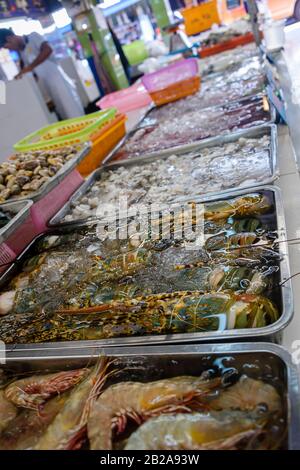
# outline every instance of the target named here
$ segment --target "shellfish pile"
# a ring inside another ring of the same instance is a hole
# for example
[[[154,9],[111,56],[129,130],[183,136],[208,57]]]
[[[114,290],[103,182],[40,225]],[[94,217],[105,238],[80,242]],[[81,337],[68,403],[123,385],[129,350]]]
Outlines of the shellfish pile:
[[[101,176],[79,200],[74,201],[72,211],[64,217],[64,221],[69,222],[76,219],[88,218],[96,215],[99,204],[109,204],[116,209],[119,207],[120,197],[126,198],[128,207],[149,203],[164,204],[182,197],[222,190],[232,187],[242,187],[253,182],[258,183],[269,177],[271,173],[269,154],[271,142],[269,136],[266,135],[260,138],[241,138],[235,142],[198,150],[182,155],[173,155],[165,159],[157,159],[149,164],[121,167],[116,170],[108,170],[102,173]]]
[[[4,369],[0,395],[0,450],[74,450],[79,449],[104,450],[158,450],[255,450],[282,449],[286,447],[286,435],[287,417],[282,382],[270,368],[266,379],[254,362],[253,367],[258,377],[253,378],[242,372],[243,364],[238,366],[235,358],[227,356],[219,357],[209,370],[201,356],[196,359],[205,370],[200,371],[192,360],[193,367],[187,365],[187,357],[181,357],[171,364],[165,363],[166,358],[161,355],[162,363],[158,369],[150,358],[142,360],[138,357],[124,358],[98,359],[98,363],[93,366],[50,372],[40,371],[34,374],[16,375]],[[222,367],[223,362],[231,365],[231,372],[235,380],[228,383]],[[193,374],[174,374],[174,363],[182,369],[185,365]]]
[[[79,146],[71,146],[53,150],[48,150],[20,153],[15,154],[7,161],[0,164],[0,204],[8,200],[29,197],[44,186],[47,182],[61,170],[65,163],[69,161],[75,157],[79,150]]]

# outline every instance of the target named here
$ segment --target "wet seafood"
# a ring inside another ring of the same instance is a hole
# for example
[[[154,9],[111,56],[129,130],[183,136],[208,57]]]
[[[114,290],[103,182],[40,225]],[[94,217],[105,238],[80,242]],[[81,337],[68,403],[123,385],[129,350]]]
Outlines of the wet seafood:
[[[9,313],[13,307],[16,293],[15,291],[9,291],[2,293],[0,296],[0,315],[5,315]]]
[[[151,251],[145,249],[141,247],[142,248],[133,251],[129,251],[123,254],[118,255],[114,257],[103,259],[100,257],[95,257],[95,266],[92,267],[91,280],[95,277],[99,280],[107,281],[112,280],[117,280],[124,277],[129,276],[135,273],[148,263],[147,262],[150,260],[151,255]],[[102,272],[103,276],[100,276]]]
[[[209,407],[215,410],[240,410],[251,411],[260,408],[272,413],[280,410],[281,406],[281,400],[279,394],[273,386],[259,380],[255,380],[245,375],[243,375],[236,384],[220,392],[220,396],[210,402]]]
[[[120,239],[107,237],[108,229],[103,239],[98,239],[98,228],[96,224],[61,235],[50,235],[35,244],[31,251],[31,257],[23,263],[21,272],[15,276],[0,294],[0,339],[8,343],[20,343],[98,339],[103,339],[132,336],[219,331],[236,328],[260,328],[276,322],[280,315],[273,301],[278,302],[273,288],[278,286],[280,254],[276,244],[276,226],[269,216],[273,213],[273,199],[266,190],[252,193],[204,204],[204,241],[190,250],[186,245],[186,230],[182,236],[175,230],[185,228],[186,219],[179,204],[180,211],[172,210],[153,219],[140,235],[135,248],[131,238]],[[196,224],[195,209],[197,202],[186,205],[189,216],[188,224],[193,228]],[[133,215],[123,223],[129,228],[136,222]],[[171,237],[167,237],[160,224],[170,229]],[[152,237],[157,232],[159,238]],[[272,237],[275,242],[273,250]]]
[[[136,450],[140,449],[159,450],[261,450],[286,448],[287,422],[289,412],[285,381],[282,375],[283,367],[278,369],[281,360],[274,361],[270,354],[242,352],[238,354],[221,355],[217,352],[184,354],[179,351],[176,355],[123,356],[93,358],[90,365],[77,359],[78,373],[86,371],[80,383],[73,382],[68,389],[62,389],[58,395],[46,395],[41,409],[23,408],[23,400],[18,400],[17,406],[8,401],[3,392],[19,382],[19,374],[32,373],[31,377],[27,376],[29,383],[43,382],[45,376],[42,369],[37,372],[38,361],[31,370],[27,365],[23,371],[17,362],[3,366],[0,396],[0,450],[73,450],[77,449],[108,450],[115,449]],[[41,360],[52,377],[75,372],[66,370],[57,371],[57,360]],[[70,362],[59,359],[59,364],[70,367]]]
[[[266,419],[261,416],[256,416],[241,412],[229,413],[220,412],[218,413],[168,414],[149,419],[146,423],[142,424],[129,438],[124,450],[207,450],[211,449],[216,450],[232,450],[237,449],[242,442],[250,443],[254,444],[254,438],[262,434],[263,430],[263,424]]]
[[[204,216],[206,220],[211,220],[215,221],[227,219],[229,217],[235,216],[240,217],[251,216],[256,216],[268,212],[271,208],[271,204],[267,197],[261,194],[257,193],[252,193],[254,194],[249,194],[235,198],[226,200],[213,202],[205,204],[205,211]]]
[[[115,428],[120,433],[125,429],[128,417],[139,424],[153,416],[164,413],[180,411],[189,411],[191,406],[195,406],[196,402],[201,409],[201,400],[217,387],[220,386],[220,378],[210,380],[200,377],[181,376],[175,378],[162,380],[146,384],[137,382],[126,382],[113,385],[104,391],[92,406],[88,423],[88,435],[91,449],[97,450],[112,449],[112,433]]]
[[[265,76],[261,66],[259,58],[255,58],[246,66],[242,67],[243,76],[239,70],[226,74],[216,74],[213,76],[204,78],[201,82],[200,90],[196,93],[184,99],[174,102],[153,110],[148,115],[149,121],[154,119],[160,123],[171,118],[174,119],[178,116],[194,111],[220,105],[250,96],[263,91],[265,87]]]
[[[16,417],[17,413],[17,408],[6,398],[3,390],[0,390],[0,434],[2,431],[9,423],[11,421]]]
[[[32,194],[42,187],[52,177],[62,168],[65,163],[75,157],[75,156],[81,148],[77,146],[72,146],[59,149],[20,153],[14,155],[7,161],[0,164],[0,180],[1,184],[0,195],[0,203],[4,202],[9,199],[14,199],[26,197]]]
[[[252,32],[251,27],[251,23],[245,19],[242,19],[235,21],[231,25],[220,26],[217,28],[200,33],[197,38],[200,40],[202,45],[208,46],[223,43],[221,42],[227,41],[236,37]],[[257,51],[257,47],[252,44],[250,46]]]
[[[268,276],[271,274],[267,271],[260,271],[245,267],[241,267],[231,268],[227,266],[220,266],[213,269],[208,276],[208,285],[212,291],[219,291],[232,290],[235,292],[244,292],[247,294],[261,294],[268,286]]]
[[[17,450],[32,449],[46,430],[55,417],[63,407],[69,398],[68,392],[53,398],[46,402],[43,407],[42,413],[38,413],[36,410],[26,409],[22,409],[15,418],[9,422],[0,435],[0,450]]]
[[[34,447],[35,450],[70,450],[80,448],[85,439],[87,423],[91,407],[109,375],[107,371],[110,364],[106,359],[101,358],[98,364],[92,370],[86,378],[71,392],[68,400],[49,426],[45,432],[40,438]]]
[[[180,197],[211,192],[226,189],[230,187],[239,187],[251,182],[259,182],[270,176],[271,172],[269,160],[270,138],[266,135],[260,138],[241,138],[237,141],[219,146],[206,148],[183,155],[172,155],[166,159],[160,160],[140,166],[122,167],[102,173],[100,179],[94,183],[84,195],[78,200],[74,201],[71,213],[67,214],[64,219],[66,222],[76,219],[96,216],[99,204],[109,204],[117,210],[119,206],[120,197],[126,198],[128,207],[136,207],[137,205],[150,203],[163,204]]]
[[[205,244],[205,247],[208,251],[225,249],[224,250],[258,245],[259,247],[270,242],[264,239],[256,233],[246,232],[232,234],[228,234],[225,232],[208,238]]]
[[[210,293],[181,291],[168,294],[158,294],[121,301],[113,301],[107,304],[95,305],[91,307],[60,309],[54,314],[43,311],[38,314],[30,314],[8,315],[0,330],[1,339],[7,343],[18,343],[78,340],[90,340],[140,335],[169,334],[212,331],[239,328],[260,328],[273,323],[279,318],[278,310],[270,300],[262,296],[247,294],[237,294],[230,292],[222,292]]]
[[[229,74],[235,71],[240,72],[241,76],[243,73],[244,67],[251,68],[252,71],[255,66],[254,64],[259,63],[260,59],[256,46],[254,43],[242,46],[232,50],[225,51],[221,54],[211,56],[203,58],[199,61],[199,66],[201,78],[213,73],[218,73]]]
[[[88,369],[79,369],[75,370],[44,375],[32,376],[31,377],[18,380],[10,384],[5,390],[5,397],[16,406],[37,410],[40,406],[46,402],[51,396],[62,393],[80,382],[88,373]]]
[[[266,111],[262,95],[257,95],[232,102],[223,105],[204,109],[199,114],[198,110],[179,115],[175,118],[159,122],[149,116],[149,119],[144,121],[142,126],[133,133],[115,155],[114,160],[120,160],[140,156],[165,149],[201,140],[207,138],[228,133],[228,132],[260,125],[270,121],[270,111]]]
[[[274,304],[265,297],[248,294],[234,294],[230,292],[206,293],[194,291],[196,292],[175,292],[168,294],[159,294],[142,297],[122,302],[117,301],[106,304],[80,309],[62,309],[57,312],[58,315],[85,315],[101,313],[98,323],[99,329],[95,334],[95,338],[106,337],[122,336],[126,335],[159,333],[166,334],[181,332],[203,331],[213,329],[254,328],[261,327],[274,322],[278,319],[278,312]],[[99,328],[102,327],[102,334]]]

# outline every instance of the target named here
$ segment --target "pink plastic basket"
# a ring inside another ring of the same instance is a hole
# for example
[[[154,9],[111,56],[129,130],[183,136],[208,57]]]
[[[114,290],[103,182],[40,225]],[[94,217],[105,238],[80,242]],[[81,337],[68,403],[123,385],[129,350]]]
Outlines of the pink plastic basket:
[[[129,111],[148,106],[152,101],[150,96],[142,83],[136,83],[130,87],[107,95],[100,99],[96,104],[101,109],[105,109],[113,107],[117,108],[121,113],[125,113]]]
[[[198,64],[197,59],[193,58],[188,59],[184,59],[174,63],[160,70],[143,76],[142,81],[145,87],[149,93],[155,92],[166,88],[177,83],[194,77],[198,75]]]

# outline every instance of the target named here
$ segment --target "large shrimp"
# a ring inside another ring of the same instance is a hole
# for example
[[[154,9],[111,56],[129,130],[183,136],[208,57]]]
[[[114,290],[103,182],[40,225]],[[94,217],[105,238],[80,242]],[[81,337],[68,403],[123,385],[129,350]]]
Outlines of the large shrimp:
[[[189,412],[196,403],[201,408],[202,399],[206,396],[213,390],[220,385],[221,379],[219,378],[208,380],[202,377],[183,376],[161,380],[149,383],[131,382],[122,382],[111,386],[103,392],[91,408],[88,424],[88,435],[91,449],[102,450],[108,450],[112,448],[112,441],[113,429],[120,433],[126,428],[127,418],[130,418],[139,424],[156,414],[179,411]]]
[[[91,405],[93,401],[98,395],[105,381],[110,374],[106,371],[111,363],[104,358],[101,358],[98,364],[92,370],[88,376],[70,393],[69,397],[62,410],[58,413],[53,421],[48,427],[46,431],[34,447],[35,450],[68,450],[80,448],[86,436],[86,427]]]
[[[168,415],[164,415],[150,419],[139,427],[130,437],[126,444],[125,450],[206,450],[210,449],[215,450],[231,450],[236,449],[236,446],[243,441],[249,441],[262,432],[262,419],[243,412],[226,413],[222,412],[217,412],[213,414],[201,413]]]
[[[0,450],[23,450],[32,449],[44,433],[59,411],[62,409],[69,397],[69,391],[48,400],[43,407],[43,413],[39,413],[35,410],[22,408],[16,417],[10,421],[0,435]]]
[[[270,412],[278,412],[281,408],[281,400],[279,394],[273,386],[262,381],[253,379],[245,375],[243,375],[235,385],[221,391],[219,396],[211,401],[209,404],[209,409],[220,410],[240,410],[249,411],[254,410],[258,407],[262,407]]]
[[[32,409],[36,409],[52,396],[66,391],[74,386],[82,380],[88,374],[89,370],[87,369],[78,369],[76,370],[66,371],[44,375],[40,375],[32,376],[15,381],[8,386],[5,390],[5,397],[17,406]]]
[[[0,433],[7,426],[9,422],[13,420],[16,417],[17,413],[17,408],[9,401],[6,398],[3,390],[0,390],[0,418],[1,416],[0,425]]]

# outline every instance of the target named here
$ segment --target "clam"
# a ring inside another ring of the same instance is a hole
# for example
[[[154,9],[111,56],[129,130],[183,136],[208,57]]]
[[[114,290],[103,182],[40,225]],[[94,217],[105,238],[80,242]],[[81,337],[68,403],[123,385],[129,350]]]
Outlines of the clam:
[[[21,187],[22,187],[27,183],[30,181],[30,177],[25,175],[19,174],[20,175],[16,176],[16,180],[15,178],[16,184],[17,184]]]
[[[11,193],[11,195],[14,195],[12,196],[20,194],[21,190],[21,188],[18,184],[14,184],[10,189]]]
[[[7,179],[7,188],[9,188],[9,189],[13,187],[16,183],[16,177],[12,175],[11,175],[10,179],[8,176]]]
[[[31,161],[24,162],[22,166],[25,170],[29,170],[33,171],[38,165],[38,161],[34,160],[29,160]]]
[[[12,155],[9,160],[0,164],[0,202],[4,202],[11,197],[21,197],[30,196],[31,193],[36,191],[43,185],[62,168],[65,162],[73,158],[79,150],[79,146],[71,146],[60,149],[25,152]]]

